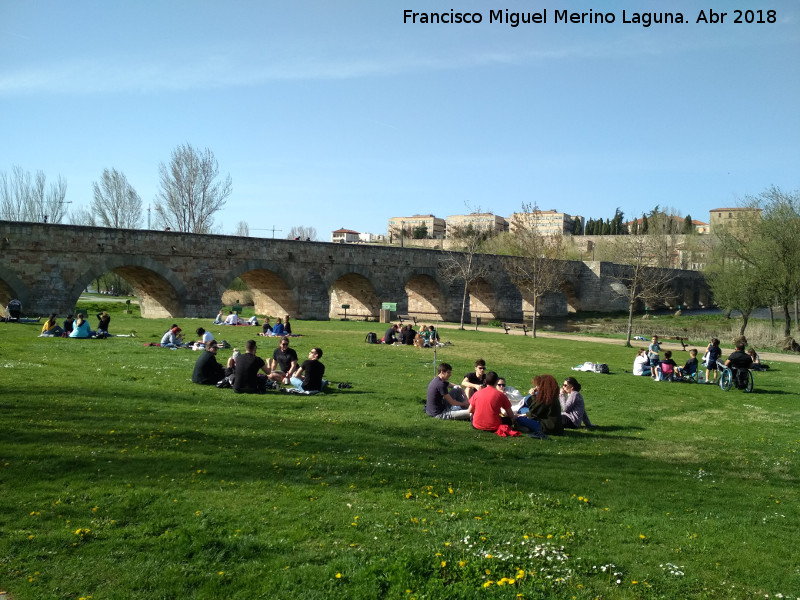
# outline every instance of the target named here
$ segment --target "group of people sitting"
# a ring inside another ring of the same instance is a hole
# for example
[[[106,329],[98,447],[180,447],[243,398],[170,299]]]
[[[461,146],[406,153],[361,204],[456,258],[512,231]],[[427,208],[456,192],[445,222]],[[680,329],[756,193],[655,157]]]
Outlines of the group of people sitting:
[[[699,363],[697,357],[698,353],[697,349],[689,349],[689,358],[682,367],[676,364],[672,357],[672,352],[668,350],[664,351],[661,359],[661,346],[658,336],[654,335],[648,348],[639,348],[638,352],[633,364],[633,374],[637,376],[649,376],[655,380],[668,380],[672,381],[689,378],[694,378],[698,375]],[[745,342],[741,340],[735,344],[735,351],[725,360],[724,365],[738,369],[767,370],[770,366],[762,364],[755,350],[751,348],[745,353]],[[718,362],[722,354],[719,339],[713,338],[707,346],[703,364],[706,368],[705,383],[717,383]]]
[[[274,325],[270,323],[270,317],[265,315],[260,336],[277,336],[292,335],[292,329],[290,319],[290,315],[286,314],[283,319],[277,317]],[[258,317],[255,315],[245,320],[240,317],[235,311],[229,310],[227,316],[223,315],[225,310],[221,309],[212,324],[221,325],[259,325]]]
[[[92,330],[86,317],[83,313],[78,313],[76,317],[71,314],[69,314],[60,326],[57,321],[57,314],[52,313],[43,326],[39,337],[59,337],[82,338],[104,338],[110,336],[109,329],[111,318],[106,311],[103,311],[97,314],[98,322],[96,330]]]
[[[514,431],[526,432],[538,437],[544,434],[561,435],[566,428],[594,427],[587,414],[584,400],[580,392],[581,386],[574,377],[567,377],[560,388],[552,375],[548,374],[534,376],[528,395],[512,404],[510,389],[506,385],[506,381],[494,371],[487,371],[485,361],[479,358],[475,363],[474,372],[467,373],[459,386],[451,383],[452,367],[447,363],[439,363],[437,375],[428,385],[425,412],[432,417],[442,419],[471,420],[472,426],[476,429],[507,435]]]
[[[392,324],[386,331],[381,341],[385,344],[412,345],[422,348],[431,347],[441,342],[438,333],[433,325],[422,325],[417,333],[410,324]]]
[[[258,325],[258,317],[255,315],[246,320],[239,317],[238,313],[232,310],[229,310],[227,316],[224,314],[224,310],[221,308],[212,324],[219,325]]]
[[[289,347],[289,336],[283,336],[268,362],[256,355],[257,343],[253,340],[247,340],[245,347],[245,354],[239,354],[236,348],[224,367],[217,362],[216,357],[219,348],[217,342],[213,339],[206,344],[205,350],[196,362],[192,376],[192,382],[203,385],[216,385],[220,387],[232,387],[235,393],[265,393],[267,389],[276,389],[283,385],[288,385],[301,392],[314,393],[322,391],[328,382],[324,380],[325,366],[320,362],[323,352],[318,346],[310,349],[307,360],[300,364],[296,351]]]

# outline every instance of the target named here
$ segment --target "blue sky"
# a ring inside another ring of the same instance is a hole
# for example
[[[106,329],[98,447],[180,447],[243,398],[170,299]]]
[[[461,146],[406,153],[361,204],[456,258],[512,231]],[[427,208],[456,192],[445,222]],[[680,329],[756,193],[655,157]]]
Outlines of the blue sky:
[[[507,216],[527,202],[591,218],[610,217],[618,206],[631,218],[660,205],[707,222],[709,209],[733,205],[773,184],[788,190],[800,189],[800,4],[793,0],[775,0],[767,8],[777,11],[775,24],[735,24],[730,2],[603,1],[602,6],[617,17],[614,24],[554,23],[554,10],[587,11],[597,5],[589,2],[360,1],[139,1],[135,2],[0,0],[0,172],[15,166],[67,179],[70,207],[89,206],[92,186],[106,167],[123,171],[148,206],[157,194],[159,162],[168,162],[173,149],[184,142],[214,151],[223,174],[230,173],[234,191],[217,222],[220,233],[230,233],[245,219],[255,235],[284,237],[294,225],[314,226],[323,241],[338,227],[383,234],[390,217],[430,212],[442,218],[477,208]],[[404,11],[480,11],[482,24],[403,24]],[[548,9],[548,24],[512,26],[488,22],[491,8],[527,12]],[[623,12],[682,12],[689,23],[645,26],[622,23]],[[694,23],[701,8],[729,12],[722,24]]]

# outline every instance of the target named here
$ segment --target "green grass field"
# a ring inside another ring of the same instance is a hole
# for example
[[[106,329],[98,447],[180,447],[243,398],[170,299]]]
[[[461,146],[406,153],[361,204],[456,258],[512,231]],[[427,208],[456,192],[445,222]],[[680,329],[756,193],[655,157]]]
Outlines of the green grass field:
[[[172,320],[146,320],[113,312],[112,333],[136,332],[137,338],[78,340],[37,338],[40,325],[0,324],[0,589],[15,599],[347,598],[797,598],[800,594],[800,562],[797,557],[800,364],[774,363],[770,373],[756,373],[753,394],[706,385],[659,383],[629,375],[635,352],[621,346],[467,331],[442,331],[452,345],[439,350],[437,359],[453,364],[455,381],[481,356],[514,386],[526,391],[534,374],[548,372],[561,379],[582,361],[608,362],[612,375],[577,374],[592,420],[601,427],[545,440],[500,437],[472,430],[466,422],[441,422],[424,416],[422,400],[434,370],[432,350],[364,345],[366,331],[383,332],[379,324],[344,322],[294,322],[294,346],[301,358],[311,346],[322,346],[328,379],[351,382],[354,388],[307,397],[275,393],[246,396],[189,382],[196,352],[143,347],[158,340]],[[255,334],[255,328],[210,326],[210,321],[178,320],[187,334],[201,324],[238,347]],[[257,337],[262,357],[272,353],[276,340]]]

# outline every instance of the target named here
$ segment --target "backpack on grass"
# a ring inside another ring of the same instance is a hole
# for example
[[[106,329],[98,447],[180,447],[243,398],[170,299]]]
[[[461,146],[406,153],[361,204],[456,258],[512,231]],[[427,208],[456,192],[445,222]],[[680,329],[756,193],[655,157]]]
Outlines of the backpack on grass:
[[[372,344],[376,344],[378,343],[377,334],[373,332],[369,332],[368,334],[367,332],[365,339],[365,343]]]

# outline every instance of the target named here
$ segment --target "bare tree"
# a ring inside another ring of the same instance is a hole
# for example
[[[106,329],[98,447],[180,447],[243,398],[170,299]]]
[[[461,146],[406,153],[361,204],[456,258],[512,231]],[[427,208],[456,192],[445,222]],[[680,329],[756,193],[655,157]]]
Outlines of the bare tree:
[[[460,318],[460,328],[463,330],[467,296],[469,292],[470,285],[489,274],[489,270],[487,266],[475,260],[475,255],[481,253],[482,247],[490,233],[476,230],[471,226],[454,228],[451,235],[461,247],[461,251],[448,251],[442,252],[442,257],[439,262],[439,271],[443,279],[451,283],[458,283],[463,285],[462,303]]]
[[[212,231],[214,215],[223,208],[232,191],[232,182],[229,175],[223,179],[217,180],[219,173],[218,163],[210,149],[198,151],[189,143],[177,147],[173,152],[169,165],[161,163],[159,168],[161,188],[156,197],[156,218],[160,227],[182,232],[199,233],[208,233]]]
[[[287,239],[296,239],[312,241],[317,241],[317,232],[315,228],[310,226],[293,226],[287,236]]]
[[[125,175],[115,169],[104,169],[100,182],[93,182],[93,196],[92,210],[103,227],[126,228],[132,229],[140,227],[142,216],[142,202],[139,195],[128,181]]]
[[[10,175],[4,172],[0,172],[0,218],[13,221],[24,221],[60,223],[66,214],[66,205],[70,203],[65,201],[67,185],[65,180],[61,176],[47,187],[45,174],[41,171],[32,174],[15,165]]]
[[[245,237],[249,237],[250,233],[249,232],[249,224],[245,221],[240,221],[237,225],[236,230],[234,235],[239,236]]]
[[[78,206],[69,213],[68,218],[69,223],[74,225],[89,226],[96,226],[96,221],[94,213],[90,210],[83,206]]]
[[[618,237],[611,249],[615,265],[612,277],[620,286],[617,291],[620,296],[626,299],[628,306],[628,317],[626,346],[631,347],[631,342],[634,310],[638,302],[652,303],[657,300],[663,298],[673,277],[672,269],[658,268],[649,266],[653,260],[652,236],[645,234],[632,234]]]
[[[562,235],[543,235],[537,226],[539,209],[536,205],[523,205],[523,212],[515,215],[513,243],[514,253],[519,257],[506,260],[507,269],[512,280],[532,303],[532,336],[536,338],[537,316],[539,309],[539,300],[546,294],[558,291],[563,280],[561,261],[564,253],[563,239]]]

